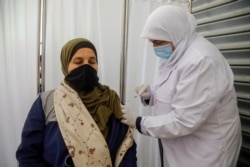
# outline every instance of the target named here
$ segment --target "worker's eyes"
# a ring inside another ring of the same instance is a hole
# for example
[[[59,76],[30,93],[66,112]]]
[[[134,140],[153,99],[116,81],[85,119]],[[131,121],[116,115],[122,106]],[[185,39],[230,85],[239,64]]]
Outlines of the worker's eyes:
[[[155,44],[159,45],[164,43],[166,41],[162,41],[157,40],[153,41],[153,44]]]

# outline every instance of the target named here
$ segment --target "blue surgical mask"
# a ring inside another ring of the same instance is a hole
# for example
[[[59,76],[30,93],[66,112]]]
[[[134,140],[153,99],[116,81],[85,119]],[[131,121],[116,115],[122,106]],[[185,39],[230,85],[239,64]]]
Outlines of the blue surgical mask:
[[[154,51],[157,56],[164,59],[168,59],[171,55],[173,51],[172,52],[172,48],[170,44],[165,44],[167,45],[163,45],[155,47],[154,46]]]

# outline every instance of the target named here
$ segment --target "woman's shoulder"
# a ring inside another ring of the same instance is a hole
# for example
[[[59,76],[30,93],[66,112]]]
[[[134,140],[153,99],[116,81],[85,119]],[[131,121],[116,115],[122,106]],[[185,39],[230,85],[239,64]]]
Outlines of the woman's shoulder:
[[[48,90],[40,93],[41,98],[46,98],[52,96],[54,92],[54,89],[50,90]]]
[[[44,111],[45,116],[46,124],[49,122],[54,121],[56,121],[56,117],[54,109],[54,89],[52,90],[50,90],[43,92],[40,93],[40,97],[42,102],[42,106]]]

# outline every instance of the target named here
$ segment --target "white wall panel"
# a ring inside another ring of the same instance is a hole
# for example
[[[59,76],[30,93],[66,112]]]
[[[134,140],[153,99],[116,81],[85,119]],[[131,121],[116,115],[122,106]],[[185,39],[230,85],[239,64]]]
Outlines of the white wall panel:
[[[234,83],[237,95],[238,101],[239,113],[241,117],[242,129],[243,140],[242,147],[239,158],[238,163],[238,167],[243,167],[250,166],[250,120],[250,1],[248,0],[192,0],[192,11],[198,21],[198,26],[197,31],[217,46],[228,61],[232,69],[235,76],[235,83]]]

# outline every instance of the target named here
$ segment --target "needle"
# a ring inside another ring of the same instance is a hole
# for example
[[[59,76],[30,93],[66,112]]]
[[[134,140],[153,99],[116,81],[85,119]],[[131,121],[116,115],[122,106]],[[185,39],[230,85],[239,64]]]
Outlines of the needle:
[[[126,104],[130,103],[131,101],[129,98],[126,102]],[[133,99],[134,97],[134,99],[138,97],[137,95],[134,95]]]

